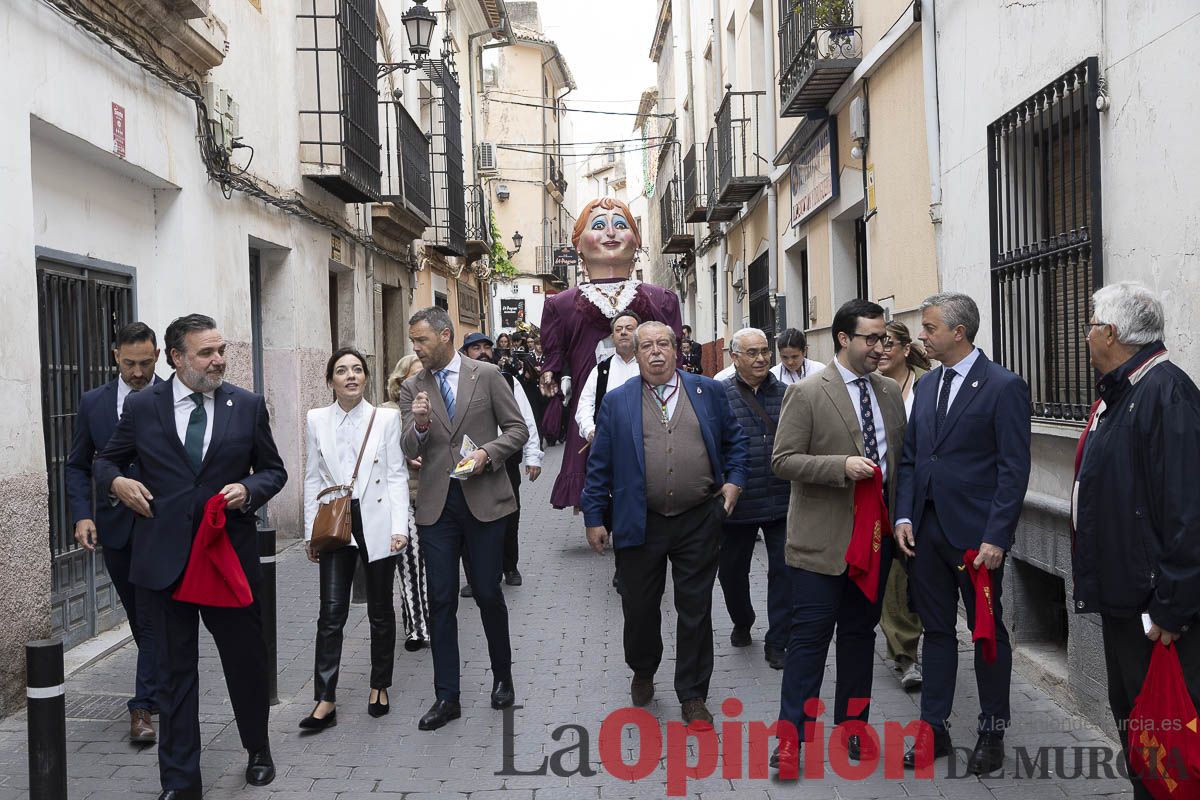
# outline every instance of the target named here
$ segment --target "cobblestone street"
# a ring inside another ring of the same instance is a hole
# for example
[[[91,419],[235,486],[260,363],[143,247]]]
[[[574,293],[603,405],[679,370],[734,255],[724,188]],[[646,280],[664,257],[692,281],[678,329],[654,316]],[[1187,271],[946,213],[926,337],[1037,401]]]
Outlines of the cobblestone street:
[[[661,797],[666,794],[666,764],[641,781],[626,782],[609,775],[600,764],[599,731],[604,715],[628,704],[629,673],[622,657],[620,601],[610,585],[613,560],[593,555],[584,544],[581,518],[549,508],[548,498],[561,450],[548,453],[546,474],[535,484],[525,484],[521,563],[525,585],[505,588],[510,610],[518,709],[513,716],[512,771],[533,772],[545,758],[576,743],[576,731],[554,740],[555,729],[571,723],[587,729],[591,776],[505,775],[504,715],[488,707],[491,682],[479,617],[471,601],[459,611],[463,664],[463,718],[431,734],[417,731],[416,721],[434,699],[430,653],[398,651],[391,714],[375,721],[366,714],[369,641],[364,606],[354,606],[346,633],[338,726],[313,737],[301,735],[296,723],[311,710],[313,643],[317,605],[317,572],[291,540],[279,558],[279,704],[271,709],[272,745],[279,777],[264,790],[243,786],[244,759],[215,651],[205,633],[201,646],[201,712],[206,797],[251,800],[469,797],[480,800],[500,795],[538,800]],[[1029,799],[1131,795],[1124,779],[1070,779],[1075,757],[1060,767],[1051,762],[1045,779],[1014,778],[1016,748],[1114,746],[1103,734],[1067,712],[1015,673],[1005,778],[949,777],[943,760],[933,780],[886,780],[881,768],[864,781],[836,778],[826,759],[826,777],[782,784],[771,779],[725,779],[717,775],[688,782],[688,796],[755,798],[993,797]],[[159,790],[155,748],[129,745],[124,700],[134,672],[134,647],[130,643],[67,678],[70,796],[76,800],[155,795]],[[714,599],[716,661],[710,703],[720,729],[722,701],[734,696],[744,704],[739,721],[772,721],[777,713],[780,675],[763,661],[761,638],[765,628],[765,554],[758,549],[753,579],[759,616],[753,648],[735,649],[728,642],[730,624],[718,590]],[[22,712],[0,722],[0,800],[26,796],[25,716]],[[873,722],[907,722],[917,716],[919,694],[905,695],[884,655],[884,639],[877,637]],[[974,744],[975,689],[970,659],[961,657],[954,730],[955,744],[966,749]],[[648,710],[664,721],[680,719],[671,685],[673,642],[668,637],[665,661],[657,677],[657,697]],[[831,649],[823,695],[832,707],[833,673]],[[664,601],[664,629],[673,631],[670,590]],[[576,769],[579,750],[571,750],[560,759],[567,771]],[[623,750],[628,763],[637,760],[628,735]],[[958,753],[955,774],[965,774],[965,753]]]

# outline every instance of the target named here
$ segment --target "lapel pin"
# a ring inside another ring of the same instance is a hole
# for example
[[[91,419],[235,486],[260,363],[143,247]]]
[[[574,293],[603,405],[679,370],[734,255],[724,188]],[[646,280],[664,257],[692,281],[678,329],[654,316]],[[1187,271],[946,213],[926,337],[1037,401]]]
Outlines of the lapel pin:
[[[978,388],[979,384],[979,381],[977,380],[972,383],[972,388]]]
[[[227,406],[231,407],[233,406],[233,402],[232,399],[227,399],[227,403],[226,404]]]
[[[697,393],[698,395],[703,393],[702,387],[697,387]]]

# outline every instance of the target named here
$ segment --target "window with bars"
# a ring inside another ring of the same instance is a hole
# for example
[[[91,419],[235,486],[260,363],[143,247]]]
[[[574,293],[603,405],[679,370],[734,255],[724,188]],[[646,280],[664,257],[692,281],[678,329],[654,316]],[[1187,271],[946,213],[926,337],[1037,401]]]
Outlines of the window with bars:
[[[1102,271],[1099,125],[1096,101],[1099,91],[1098,58],[1086,59],[988,126],[989,191],[993,336],[997,360],[1029,382],[1035,419],[1084,422],[1095,393],[1083,329],[1090,316],[1090,296],[1102,283]]]

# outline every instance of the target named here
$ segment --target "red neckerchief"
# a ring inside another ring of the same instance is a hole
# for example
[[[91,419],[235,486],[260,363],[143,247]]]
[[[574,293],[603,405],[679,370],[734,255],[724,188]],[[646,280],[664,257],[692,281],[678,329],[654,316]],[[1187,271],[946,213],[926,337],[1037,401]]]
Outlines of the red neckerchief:
[[[994,663],[996,659],[996,625],[993,600],[993,590],[990,572],[986,566],[975,567],[974,562],[978,554],[978,549],[970,549],[964,552],[963,567],[968,573],[975,591],[975,618],[972,632],[974,641],[982,643],[982,654],[987,663]]]
[[[845,555],[850,579],[856,584],[870,602],[874,603],[878,600],[881,566],[881,549],[883,536],[893,534],[882,492],[882,473],[880,467],[876,465],[872,478],[857,481],[854,490],[854,508],[852,533]]]

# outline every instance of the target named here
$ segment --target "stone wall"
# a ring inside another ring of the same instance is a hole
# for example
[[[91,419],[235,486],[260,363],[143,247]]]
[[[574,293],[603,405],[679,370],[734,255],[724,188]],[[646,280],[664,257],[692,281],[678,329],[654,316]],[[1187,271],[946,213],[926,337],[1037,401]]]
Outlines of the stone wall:
[[[24,642],[48,636],[50,631],[50,604],[51,560],[49,548],[49,513],[45,472],[9,476],[0,480],[0,518],[6,521],[4,533],[0,537],[0,560],[5,566],[0,572],[0,717],[21,707],[24,683]]]

